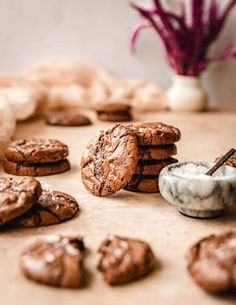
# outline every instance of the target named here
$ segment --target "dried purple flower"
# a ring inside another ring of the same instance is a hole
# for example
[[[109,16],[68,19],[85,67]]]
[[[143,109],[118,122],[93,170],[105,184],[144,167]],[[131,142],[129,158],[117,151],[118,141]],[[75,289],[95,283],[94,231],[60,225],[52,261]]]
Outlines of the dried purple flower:
[[[230,13],[236,4],[236,0],[229,0],[221,13],[217,0],[211,0],[210,5],[206,8],[205,0],[191,0],[191,21],[187,23],[186,8],[184,2],[180,2],[181,10],[180,14],[173,13],[164,8],[161,0],[153,0],[153,8],[147,9],[134,4],[132,6],[141,16],[145,21],[136,27],[131,37],[131,46],[133,53],[135,50],[135,45],[139,32],[145,28],[153,28],[156,33],[160,36],[165,47],[168,60],[170,64],[177,74],[184,75],[191,75],[195,76],[200,74],[206,68],[209,63],[230,58],[236,58],[236,48],[231,45],[225,49],[221,55],[210,57],[208,55],[210,47],[220,35],[227,19]]]

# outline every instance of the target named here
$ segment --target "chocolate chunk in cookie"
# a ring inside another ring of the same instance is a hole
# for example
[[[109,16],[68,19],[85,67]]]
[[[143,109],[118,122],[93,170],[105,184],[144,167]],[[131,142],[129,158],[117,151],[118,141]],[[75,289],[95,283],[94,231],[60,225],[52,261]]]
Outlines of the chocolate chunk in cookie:
[[[86,116],[77,111],[74,110],[74,111],[71,110],[69,111],[51,112],[45,116],[46,123],[49,125],[64,126],[72,126],[70,127],[82,126],[91,125],[92,123],[90,119]]]
[[[159,175],[162,169],[171,164],[179,162],[178,161],[178,160],[174,158],[167,158],[169,159],[159,160],[139,160],[138,164],[136,168],[135,173],[137,175]]]
[[[70,219],[74,217],[79,210],[79,206],[75,198],[65,193],[57,191],[49,191],[43,190],[43,191],[37,202],[33,206],[33,207],[24,214],[17,218],[12,221],[9,225],[13,227],[29,227],[46,226],[60,223]]]
[[[108,284],[113,285],[117,285],[126,283],[140,278],[151,272],[155,267],[155,259],[152,251],[149,245],[145,242],[140,240],[115,236],[107,239],[102,243],[99,249],[99,253],[102,254],[98,264],[98,270],[102,272],[105,280]]]
[[[89,143],[83,155],[81,162],[82,181],[87,190],[88,190],[93,194],[99,196],[107,196],[123,188],[131,178],[135,170],[138,159],[138,149],[136,137],[132,130],[124,126],[117,124],[112,128],[105,131],[101,131],[98,136]]]
[[[49,163],[28,164],[24,162],[20,163],[4,160],[3,167],[4,167],[4,171],[9,174],[21,176],[43,176],[57,174],[62,173],[70,169],[70,164],[69,162],[66,158],[65,160]]]
[[[40,183],[36,179],[27,177],[17,179],[2,177],[0,177],[0,225],[4,224],[17,217],[21,215],[31,208],[38,199],[42,191]]]
[[[131,179],[124,188],[125,190],[135,192],[154,193],[158,193],[159,191],[159,185],[158,180],[159,182],[159,176],[157,175],[133,175]]]
[[[85,252],[85,247],[82,238],[79,236],[70,236],[51,235],[43,237],[26,248],[21,255],[20,262],[21,270],[26,277],[34,281],[44,284],[52,286],[71,288],[78,288],[83,286],[83,276],[84,272],[82,264]]]
[[[99,105],[96,110],[98,119],[104,121],[109,121],[113,122],[117,121],[128,121],[132,120],[131,107],[130,105],[121,103],[116,103],[112,102],[114,103],[104,103]]]
[[[47,163],[60,161],[65,159],[68,155],[68,146],[63,143],[57,140],[51,139],[30,139],[26,140],[24,139],[22,140],[17,140],[13,142],[9,145],[5,151],[6,158],[10,161],[16,162],[39,163]]]
[[[148,122],[144,123],[140,123],[129,125],[127,126],[130,128],[134,131],[137,136],[139,145],[153,145],[172,144],[180,140],[181,136],[180,130],[174,126],[165,124],[160,122]]]
[[[229,158],[224,164],[225,165],[232,166],[230,167],[235,167],[236,169],[236,153],[234,153],[234,155]],[[218,158],[216,158],[215,162],[218,162],[220,158],[219,156]]]
[[[189,251],[187,258],[188,270],[190,274],[199,286],[206,290],[210,292],[217,293],[224,292],[236,289],[236,232],[229,232],[218,235],[211,235],[201,240],[192,247]]]
[[[139,146],[139,159],[144,160],[160,160],[169,158],[172,156],[177,154],[177,148],[175,144],[170,144],[168,145],[150,146]]]

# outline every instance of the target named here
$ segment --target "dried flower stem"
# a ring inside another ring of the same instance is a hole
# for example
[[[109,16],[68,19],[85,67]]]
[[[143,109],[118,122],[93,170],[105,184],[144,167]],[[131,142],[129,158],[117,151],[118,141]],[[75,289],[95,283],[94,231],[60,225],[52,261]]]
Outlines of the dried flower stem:
[[[152,28],[160,36],[166,50],[167,57],[170,64],[177,74],[184,75],[191,75],[195,76],[200,74],[206,68],[209,63],[230,58],[236,58],[236,48],[231,45],[225,49],[221,55],[210,57],[208,55],[210,47],[220,35],[230,13],[236,4],[236,0],[229,0],[222,13],[216,0],[211,0],[208,10],[206,8],[205,0],[191,0],[191,22],[187,22],[186,9],[184,2],[180,2],[181,8],[181,13],[177,14],[167,10],[162,4],[161,0],[153,0],[153,8],[147,9],[134,4],[132,6],[140,15],[145,21],[136,27],[131,37],[131,46],[133,53],[135,50],[135,45],[139,34],[143,29]]]

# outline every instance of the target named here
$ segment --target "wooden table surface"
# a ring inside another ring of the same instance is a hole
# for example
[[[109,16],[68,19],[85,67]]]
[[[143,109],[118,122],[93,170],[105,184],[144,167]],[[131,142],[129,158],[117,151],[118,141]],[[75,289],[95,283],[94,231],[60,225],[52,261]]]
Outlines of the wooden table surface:
[[[76,197],[81,207],[81,214],[73,220],[57,225],[32,229],[22,229],[0,232],[0,305],[76,305],[141,305],[145,304],[150,305],[198,305],[235,304],[236,296],[218,297],[209,295],[196,286],[186,271],[185,255],[189,247],[199,239],[209,234],[222,232],[236,227],[236,208],[231,209],[221,218],[209,220],[196,220],[181,215],[158,194],[145,194],[122,191],[108,198],[99,198],[91,195],[83,187],[80,178],[79,162],[85,146],[90,138],[99,129],[106,128],[112,124],[95,122],[93,126],[76,128],[50,127],[45,125],[43,121],[36,120],[19,124],[14,138],[45,137],[57,138],[69,145],[72,168],[68,173],[38,178],[42,181],[52,185],[54,189],[64,191]],[[89,275],[89,279],[87,288],[74,290],[53,288],[35,283],[24,278],[19,269],[18,262],[19,254],[26,244],[34,240],[39,236],[50,233],[69,233],[77,232],[83,235],[87,246],[90,250],[85,261],[85,265]],[[153,121],[158,120],[175,125],[182,130],[182,138],[178,145],[178,157],[179,161],[192,160],[202,160],[211,161],[235,145],[236,111],[219,112],[215,111],[198,114],[180,114],[164,112],[138,116],[137,121]],[[101,276],[96,270],[97,257],[96,250],[100,242],[106,237],[108,233],[140,238],[149,242],[161,264],[161,268],[142,280],[124,286],[112,288],[103,281]]]

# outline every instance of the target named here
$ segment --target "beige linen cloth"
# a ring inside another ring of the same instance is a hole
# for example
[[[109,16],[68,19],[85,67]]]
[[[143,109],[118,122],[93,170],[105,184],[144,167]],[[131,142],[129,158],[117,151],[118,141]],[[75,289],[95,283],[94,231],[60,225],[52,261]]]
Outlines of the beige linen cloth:
[[[9,102],[4,96],[0,96],[0,160],[2,159],[4,155],[4,151],[7,145],[8,145],[15,130],[16,124],[16,120],[11,106]]]
[[[111,74],[94,64],[85,61],[63,60],[56,60],[47,62],[34,66],[24,73],[24,77],[33,84],[39,84],[43,85],[47,94],[47,100],[43,103],[42,108],[56,109],[70,107],[79,107],[92,109],[97,107],[102,102],[121,102],[130,104],[137,112],[162,109],[166,108],[165,91],[156,84],[140,80],[126,80]]]

